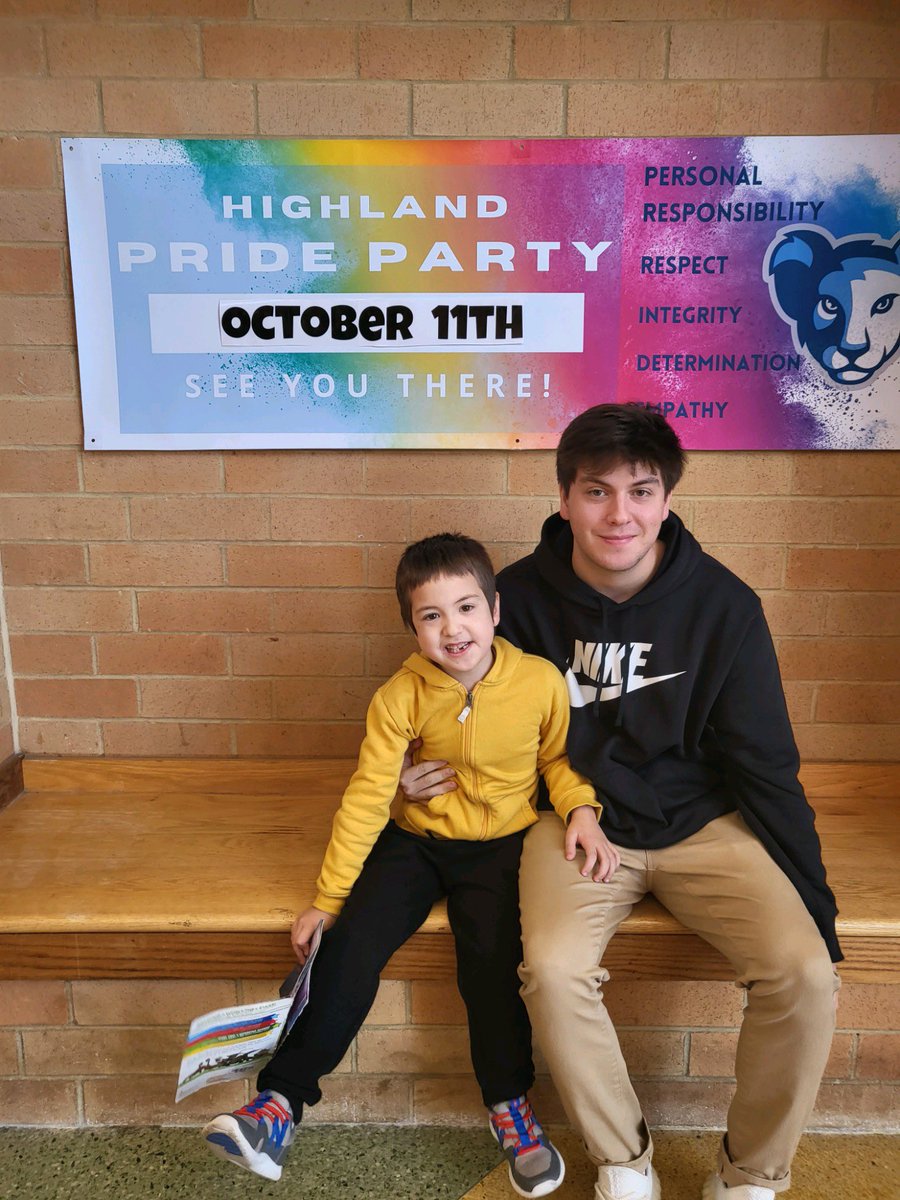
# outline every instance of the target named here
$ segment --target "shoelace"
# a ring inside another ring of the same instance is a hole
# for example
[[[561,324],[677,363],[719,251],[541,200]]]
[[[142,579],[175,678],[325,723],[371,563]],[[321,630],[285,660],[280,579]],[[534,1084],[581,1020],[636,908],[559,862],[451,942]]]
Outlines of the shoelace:
[[[515,1158],[541,1148],[543,1132],[534,1115],[530,1102],[521,1103],[511,1102],[507,1112],[491,1112],[491,1122],[499,1136],[504,1149],[512,1147]]]
[[[271,1136],[280,1144],[291,1123],[292,1118],[285,1108],[269,1094],[262,1094],[236,1112],[237,1116],[245,1115],[256,1121],[267,1119],[271,1126]]]

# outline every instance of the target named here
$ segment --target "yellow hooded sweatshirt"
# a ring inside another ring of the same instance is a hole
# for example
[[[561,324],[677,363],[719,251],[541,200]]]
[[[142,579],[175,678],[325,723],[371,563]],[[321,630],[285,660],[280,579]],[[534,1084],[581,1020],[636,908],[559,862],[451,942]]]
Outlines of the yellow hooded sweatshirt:
[[[366,731],[356,770],[344,794],[316,886],[315,907],[337,915],[388,819],[408,743],[418,736],[424,740],[417,761],[446,760],[456,771],[457,789],[420,804],[404,802],[396,823],[410,833],[447,839],[486,840],[503,837],[535,824],[538,772],[544,776],[554,808],[564,821],[576,806],[601,807],[591,783],[572,769],[565,754],[570,707],[564,680],[557,668],[545,659],[526,654],[501,637],[494,638],[494,664],[471,692],[417,651],[410,656],[399,671],[376,692],[368,709]]]

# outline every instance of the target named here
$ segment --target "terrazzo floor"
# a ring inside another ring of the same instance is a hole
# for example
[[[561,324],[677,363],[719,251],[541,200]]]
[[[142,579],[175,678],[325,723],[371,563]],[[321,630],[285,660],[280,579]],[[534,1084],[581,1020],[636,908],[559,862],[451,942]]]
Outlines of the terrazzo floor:
[[[194,1200],[295,1200],[515,1200],[506,1172],[487,1133],[474,1128],[307,1127],[294,1148],[280,1184],[273,1184],[231,1167],[210,1155],[195,1129],[108,1129],[63,1131],[0,1129],[0,1197],[4,1200]],[[806,1136],[796,1159],[790,1200],[889,1200],[900,1195],[900,1136]],[[656,1134],[656,1164],[662,1179],[664,1200],[699,1200],[701,1183],[715,1157],[716,1134]],[[593,1200],[593,1173],[574,1134],[563,1130],[553,1136],[568,1164],[567,1179],[554,1195],[557,1200]]]

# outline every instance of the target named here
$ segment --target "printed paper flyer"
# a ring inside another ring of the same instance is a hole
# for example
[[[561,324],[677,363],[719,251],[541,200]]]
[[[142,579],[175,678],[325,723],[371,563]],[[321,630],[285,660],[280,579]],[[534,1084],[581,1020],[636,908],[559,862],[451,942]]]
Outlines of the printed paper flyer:
[[[847,137],[492,141],[181,141],[62,139],[87,449],[284,447],[551,448],[570,418],[595,402],[636,401],[665,413],[689,449],[890,448],[900,444],[900,137]]]

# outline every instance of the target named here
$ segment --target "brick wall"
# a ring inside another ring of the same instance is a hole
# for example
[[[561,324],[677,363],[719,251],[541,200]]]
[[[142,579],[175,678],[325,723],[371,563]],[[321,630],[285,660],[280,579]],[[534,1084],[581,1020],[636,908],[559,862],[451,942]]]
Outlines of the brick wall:
[[[552,503],[552,455],[540,453],[126,453],[83,455],[58,135],[453,137],[867,133],[896,131],[900,109],[896,7],[885,0],[321,0],[1,0],[0,10],[0,453],[0,602],[9,626],[18,744],[29,753],[249,755],[355,753],[366,699],[406,648],[389,587],[401,543],[444,526],[460,527],[489,542],[500,566],[526,550]],[[695,454],[676,507],[705,544],[761,592],[774,631],[801,750],[807,758],[893,759],[897,750],[900,557],[897,547],[898,457],[890,454],[707,454]],[[241,984],[1,985],[0,1120],[172,1120],[170,1065],[186,1017],[241,995]],[[720,1122],[727,1085],[718,1076],[734,1038],[734,994],[723,984],[619,986],[622,1025],[653,1030],[625,1037],[653,1116],[674,1124]],[[463,1071],[458,1008],[422,987],[391,983],[348,1064],[361,1078],[339,1073],[328,1114],[438,1120],[442,1070]],[[821,1122],[850,1126],[897,1123],[888,1081],[897,1079],[898,995],[892,988],[847,988]],[[0,673],[0,759],[12,746],[11,703]],[[460,1115],[472,1113],[473,1086],[460,1077],[452,1093]],[[183,1113],[207,1111],[203,1095]]]
[[[175,1073],[186,1024],[201,1011],[274,996],[277,983],[222,981],[0,983],[0,1124],[196,1124],[211,1113],[243,1102],[245,1083],[230,1084],[199,1092],[176,1107],[173,1103]],[[341,1066],[325,1083],[323,1101],[304,1118],[313,1122],[482,1123],[481,1099],[471,1074],[462,1006],[451,985],[385,981],[367,1021]],[[655,1127],[722,1127],[733,1087],[732,1068],[740,1011],[740,993],[732,985],[711,983],[612,983],[607,986],[608,1004],[650,1122]],[[877,1130],[897,1128],[896,1081],[900,1073],[900,1037],[890,1029],[895,1028],[900,986],[844,985],[837,1031],[811,1126],[818,1129]],[[557,1096],[538,1057],[539,1080],[534,1093],[544,1120],[564,1121]]]

